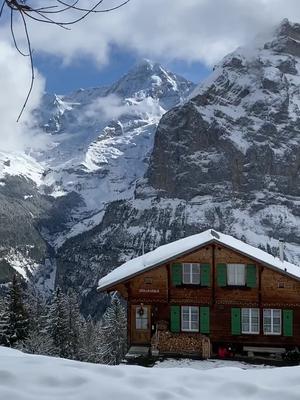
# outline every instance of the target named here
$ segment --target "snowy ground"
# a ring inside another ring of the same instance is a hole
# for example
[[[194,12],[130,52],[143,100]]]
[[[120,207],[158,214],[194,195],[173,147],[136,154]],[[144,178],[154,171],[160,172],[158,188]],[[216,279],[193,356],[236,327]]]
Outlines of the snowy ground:
[[[243,369],[236,366],[203,370],[189,368],[194,362],[186,361],[187,365],[181,364],[181,368],[168,368],[165,362],[165,368],[147,368],[124,365],[113,367],[78,362],[61,359],[39,356],[27,355],[15,350],[0,348],[0,399],[7,400],[129,400],[169,400],[198,399],[212,400],[239,399],[264,400],[268,399],[277,400],[299,400],[300,386],[300,367],[276,368]]]
[[[217,368],[232,367],[243,369],[255,369],[270,368],[270,366],[263,365],[249,364],[249,363],[232,360],[220,360],[216,359],[204,360],[180,359],[167,359],[161,362],[157,362],[154,367],[163,368],[191,368],[199,370],[208,370]]]

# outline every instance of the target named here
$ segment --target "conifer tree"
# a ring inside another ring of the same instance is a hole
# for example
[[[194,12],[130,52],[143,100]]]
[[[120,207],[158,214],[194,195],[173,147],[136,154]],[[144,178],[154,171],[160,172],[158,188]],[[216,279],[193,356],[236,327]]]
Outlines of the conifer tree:
[[[67,357],[68,353],[68,331],[67,322],[68,316],[66,299],[60,288],[57,288],[52,303],[50,307],[49,319],[48,324],[48,331],[52,339],[56,352],[59,357]]]
[[[5,346],[10,346],[10,344],[8,334],[9,319],[8,306],[7,298],[3,295],[3,296],[0,300],[0,345]]]
[[[28,291],[27,307],[30,318],[29,319],[29,331],[28,336],[24,343],[23,342],[22,350],[26,352],[34,354],[51,355],[56,355],[56,352],[51,335],[48,331],[48,327],[49,307],[46,300],[40,292],[31,286]]]
[[[80,314],[78,302],[76,295],[73,293],[66,295],[58,288],[55,294],[53,302],[50,308],[50,312],[48,326],[48,331],[52,337],[53,343],[59,357],[74,359],[79,359],[79,353],[80,335],[83,325],[83,319]]]
[[[107,309],[103,317],[101,330],[102,334],[102,361],[107,364],[117,365],[121,362],[126,352],[127,348],[127,321],[125,309],[122,305],[118,297],[115,295],[112,300],[111,305]]]
[[[84,326],[84,320],[80,313],[79,304],[77,296],[74,291],[70,291],[66,297],[68,317],[67,325],[68,333],[68,353],[67,357],[73,359],[78,360],[79,358],[80,337]]]
[[[80,360],[93,363],[100,363],[102,360],[101,348],[102,344],[101,331],[101,327],[99,322],[94,322],[90,316],[89,316],[83,326],[81,332],[80,339],[79,354]]]
[[[16,275],[14,275],[8,296],[7,307],[7,328],[6,332],[10,345],[13,346],[20,342],[25,340],[28,334],[28,327],[29,323],[27,311],[25,307],[21,285]]]

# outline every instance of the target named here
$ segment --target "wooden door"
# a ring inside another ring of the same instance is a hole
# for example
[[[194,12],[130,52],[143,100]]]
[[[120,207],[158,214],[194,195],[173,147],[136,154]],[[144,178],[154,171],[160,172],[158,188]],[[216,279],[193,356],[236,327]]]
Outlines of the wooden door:
[[[131,344],[135,344],[140,345],[145,344],[150,344],[151,340],[151,305],[144,305],[138,304],[140,305],[131,305]]]

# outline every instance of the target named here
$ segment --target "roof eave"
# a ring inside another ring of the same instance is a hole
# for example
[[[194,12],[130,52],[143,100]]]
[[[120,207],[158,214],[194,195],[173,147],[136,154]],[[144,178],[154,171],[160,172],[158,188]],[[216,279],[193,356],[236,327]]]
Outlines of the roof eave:
[[[120,279],[111,284],[108,284],[102,287],[97,287],[97,291],[101,292],[106,290],[107,288],[116,286],[117,285],[121,283],[123,283],[143,273],[153,269],[176,258],[181,257],[192,252],[210,244],[217,241],[217,240],[213,238],[200,245],[196,246],[185,251],[174,255],[165,259],[146,268],[141,271],[134,273],[130,275],[125,278]]]
[[[102,287],[98,287],[97,290],[99,292],[107,291],[108,288],[112,288],[118,284],[125,283],[131,279],[143,273],[153,269],[176,258],[181,257],[208,245],[214,243],[221,245],[231,250],[238,252],[243,255],[254,260],[255,261],[276,271],[284,274],[296,280],[300,281],[300,277],[290,273],[264,261],[254,256],[248,254],[232,246],[225,244],[221,241],[216,238],[213,238],[201,244],[189,249],[184,252],[179,253],[167,258],[164,260],[154,264],[148,267],[141,271],[134,273],[130,275],[125,278],[122,278],[110,284],[106,284],[106,285]]]
[[[274,265],[268,263],[254,256],[248,254],[240,250],[238,250],[232,246],[225,244],[220,242],[223,246],[231,250],[237,251],[241,254],[245,256],[254,260],[255,261],[276,271],[284,274],[290,277],[299,281],[300,281],[300,277],[297,276],[285,270],[283,270],[279,268]]]

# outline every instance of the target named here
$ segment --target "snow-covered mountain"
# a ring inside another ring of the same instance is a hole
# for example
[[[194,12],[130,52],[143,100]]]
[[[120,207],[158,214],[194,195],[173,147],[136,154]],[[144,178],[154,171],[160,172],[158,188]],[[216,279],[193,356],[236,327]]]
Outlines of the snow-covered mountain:
[[[36,112],[40,125],[51,138],[49,151],[34,156],[42,168],[42,179],[21,203],[30,213],[26,222],[38,232],[46,250],[39,252],[48,259],[48,265],[38,277],[39,282],[52,282],[56,270],[56,283],[65,288],[72,286],[81,294],[84,312],[93,314],[100,313],[104,302],[95,290],[97,279],[124,261],[164,243],[213,227],[275,254],[280,236],[286,241],[285,256],[291,262],[300,264],[300,85],[300,24],[292,24],[285,20],[269,38],[257,41],[226,56],[215,68],[211,76],[204,82],[195,88],[193,84],[167,71],[161,66],[145,61],[135,67],[115,84],[108,88],[80,90],[68,96],[46,96],[42,108]],[[43,249],[40,241],[32,245]],[[0,190],[12,186],[5,183]]]
[[[20,191],[17,206],[26,216],[26,222],[34,228],[36,234],[46,246],[38,262],[31,260],[30,265],[37,264],[32,270],[43,269],[43,258],[53,265],[52,248],[58,248],[67,238],[75,236],[98,225],[102,220],[107,204],[117,200],[132,199],[136,180],[145,174],[153,144],[155,130],[162,115],[170,108],[183,102],[195,87],[193,83],[167,70],[158,64],[143,60],[112,86],[85,90],[81,89],[69,95],[45,95],[41,106],[35,113],[36,120],[47,138],[47,147],[44,151],[32,152],[30,156],[22,153],[0,153],[0,193],[14,198],[14,194],[10,193],[12,179],[27,185],[27,191]],[[39,196],[45,203],[35,215],[30,208],[35,196]],[[4,217],[10,221],[12,232],[7,237],[9,243],[19,222],[17,214],[14,224],[4,208]],[[15,248],[21,246],[22,240],[17,237],[9,251],[13,253]],[[23,258],[23,265],[27,264],[27,249]],[[38,245],[29,241],[29,245],[34,248]],[[3,255],[8,261],[8,252],[4,251]],[[50,276],[53,285],[53,272]],[[23,275],[28,275],[26,271],[22,271]],[[46,270],[46,279],[49,274]]]
[[[195,88],[188,101],[173,108],[162,116],[155,134],[154,144],[146,174],[136,180],[133,198],[115,201],[108,204],[100,224],[90,231],[66,242],[59,250],[58,282],[63,286],[76,286],[84,295],[85,310],[95,312],[99,298],[92,288],[98,278],[114,267],[136,255],[162,244],[213,227],[275,254],[278,250],[278,239],[282,237],[286,241],[285,257],[295,263],[300,263],[300,235],[299,231],[300,217],[300,108],[300,25],[284,21],[265,42],[259,41],[246,48],[241,48],[224,58],[215,68],[212,74],[206,81]]]

